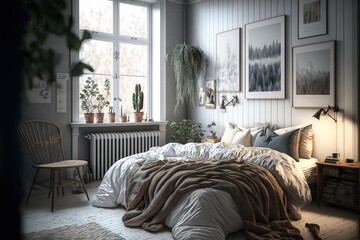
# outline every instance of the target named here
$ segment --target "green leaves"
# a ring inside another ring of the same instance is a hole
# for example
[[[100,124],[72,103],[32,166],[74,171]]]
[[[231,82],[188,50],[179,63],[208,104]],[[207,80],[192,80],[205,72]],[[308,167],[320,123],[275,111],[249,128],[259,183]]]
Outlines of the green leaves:
[[[133,103],[133,107],[135,111],[136,112],[140,112],[143,108],[143,104],[144,94],[142,90],[141,91],[141,86],[140,84],[136,84],[135,87],[135,91],[132,96]]]
[[[91,33],[85,30],[81,39],[72,30],[73,24],[73,20],[71,16],[67,19],[64,16],[63,12],[67,7],[65,0],[30,0],[26,2],[26,7],[28,23],[24,32],[24,40],[22,46],[24,61],[25,72],[28,79],[30,90],[33,86],[33,80],[35,77],[50,83],[56,81],[56,67],[60,60],[60,54],[54,51],[54,49],[46,46],[46,41],[50,34],[65,38],[68,47],[70,51],[79,51],[83,42],[91,38]],[[83,74],[85,69],[91,72],[95,71],[91,66],[80,61],[80,62],[74,64],[70,72],[74,76],[79,76]]]
[[[97,106],[94,104],[93,103],[93,98],[97,98],[96,97],[100,92],[98,86],[98,85],[94,80],[89,77],[86,80],[85,85],[84,85],[82,90],[80,93],[81,109],[85,111],[85,113],[91,113],[95,110]]]
[[[175,112],[180,104],[189,103],[195,106],[197,98],[197,81],[201,73],[204,69],[205,65],[205,56],[202,50],[198,47],[194,45],[190,44],[182,43],[184,44],[178,44],[171,50],[169,52],[166,57],[168,61],[170,57],[170,62],[174,70],[175,78],[177,82],[176,87],[176,101]]]
[[[200,123],[193,122],[192,120],[188,119],[184,119],[178,123],[174,121],[169,126],[175,130],[171,136],[171,142],[175,142],[185,144],[189,142],[200,142],[201,138],[204,134],[205,130],[202,129]]]

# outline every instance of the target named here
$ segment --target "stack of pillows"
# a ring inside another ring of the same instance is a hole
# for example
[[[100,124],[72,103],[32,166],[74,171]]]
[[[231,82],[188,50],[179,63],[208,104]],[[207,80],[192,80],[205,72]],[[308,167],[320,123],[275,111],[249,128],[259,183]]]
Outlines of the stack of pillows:
[[[249,128],[239,127],[232,123],[229,123],[226,127],[223,135],[221,139],[225,146],[241,144],[247,147],[267,147],[287,154],[297,161],[301,158],[308,159],[312,157],[313,149],[313,132],[312,125],[298,125],[274,130],[269,124],[259,124],[255,127]]]

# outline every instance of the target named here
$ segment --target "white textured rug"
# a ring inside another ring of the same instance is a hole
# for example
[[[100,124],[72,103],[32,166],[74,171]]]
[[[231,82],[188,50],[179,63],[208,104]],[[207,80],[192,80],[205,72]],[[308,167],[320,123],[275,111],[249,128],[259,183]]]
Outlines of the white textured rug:
[[[22,239],[29,240],[41,239],[58,240],[62,239],[65,240],[69,240],[73,239],[80,240],[99,239],[114,240],[126,240],[118,235],[103,227],[97,223],[93,222],[90,222],[82,225],[68,225],[56,228],[41,231],[37,232],[32,232],[24,235]]]

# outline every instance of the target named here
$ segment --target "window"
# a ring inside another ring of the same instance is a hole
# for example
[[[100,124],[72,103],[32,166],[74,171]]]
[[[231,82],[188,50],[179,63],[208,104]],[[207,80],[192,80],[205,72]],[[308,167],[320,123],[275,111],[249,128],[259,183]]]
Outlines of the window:
[[[151,46],[150,37],[151,16],[150,5],[139,2],[134,3],[125,1],[109,0],[79,0],[78,6],[79,22],[79,32],[81,37],[83,30],[88,30],[92,32],[92,38],[84,43],[77,57],[94,68],[94,72],[85,74],[79,77],[78,86],[73,96],[78,96],[82,89],[83,83],[89,76],[96,81],[101,89],[106,79],[111,80],[111,94],[109,97],[110,105],[113,105],[118,117],[121,114],[129,114],[133,112],[132,101],[132,94],[135,88],[135,84],[140,83],[145,95],[143,111],[148,114],[150,110],[151,92],[150,94],[151,84],[150,72]],[[83,112],[80,107],[79,102],[74,101],[74,121],[82,121],[83,117]],[[113,101],[114,97],[120,97],[122,100],[121,104],[117,101]]]

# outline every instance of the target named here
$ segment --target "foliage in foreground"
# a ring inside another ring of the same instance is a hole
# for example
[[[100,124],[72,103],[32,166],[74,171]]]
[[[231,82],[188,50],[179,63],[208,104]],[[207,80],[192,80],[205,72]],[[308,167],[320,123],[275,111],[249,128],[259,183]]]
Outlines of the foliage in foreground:
[[[200,142],[201,138],[204,134],[205,130],[202,129],[201,123],[196,123],[189,119],[184,119],[177,123],[175,121],[170,124],[170,127],[175,130],[171,136],[171,142],[175,142],[185,144],[189,142]]]

